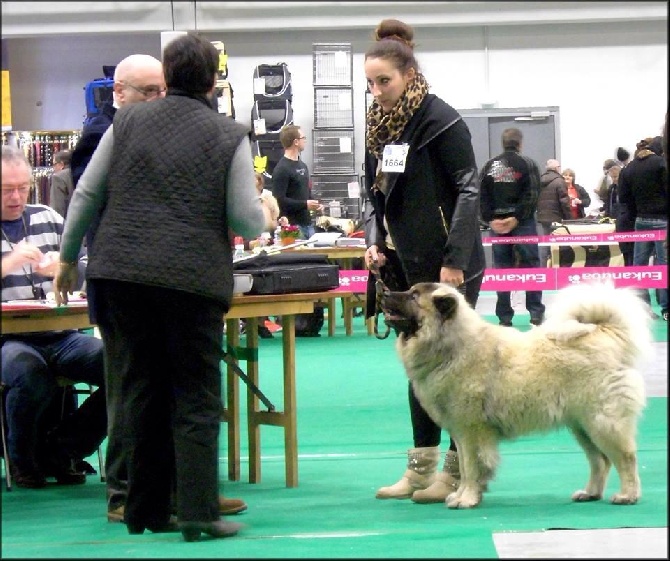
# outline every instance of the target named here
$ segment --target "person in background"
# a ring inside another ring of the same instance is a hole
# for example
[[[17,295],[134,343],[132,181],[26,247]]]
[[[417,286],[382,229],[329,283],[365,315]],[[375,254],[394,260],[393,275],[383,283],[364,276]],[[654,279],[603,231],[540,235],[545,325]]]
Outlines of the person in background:
[[[630,152],[626,149],[622,147],[618,147],[616,151],[616,158],[618,162],[622,169],[630,162]]]
[[[364,258],[366,267],[378,272],[390,290],[406,290],[417,282],[444,282],[458,288],[473,308],[477,303],[485,266],[485,259],[479,227],[479,188],[476,163],[469,129],[457,111],[434,94],[429,93],[429,87],[414,54],[413,28],[401,21],[386,18],[375,29],[375,41],[365,52],[364,69],[368,87],[374,98],[367,113],[365,172],[367,197],[371,208],[365,234],[367,247]],[[459,480],[457,444],[451,438],[442,470],[438,472],[442,429],[428,416],[416,397],[410,382],[408,389],[410,416],[414,448],[408,449],[407,469],[395,484],[379,488],[375,494],[378,499],[410,499],[418,503],[444,502],[446,496],[457,489]],[[375,277],[369,274],[366,317],[376,315]],[[384,165],[387,151],[391,151],[395,166]]]
[[[577,219],[584,218],[586,215],[585,209],[589,207],[591,203],[591,199],[585,188],[575,183],[575,171],[567,167],[562,174],[567,186],[568,194],[570,199],[571,219]]]
[[[17,486],[27,488],[43,488],[46,484],[46,475],[55,476],[57,482],[63,484],[85,484],[85,474],[74,469],[74,462],[92,454],[104,440],[107,431],[102,340],[74,329],[24,334],[4,334],[0,337],[2,368],[1,374],[6,394],[7,443],[12,475]],[[63,227],[63,217],[48,206],[27,203],[31,187],[31,167],[23,151],[14,146],[2,145],[2,301],[44,299],[52,286],[52,279],[59,271],[58,255]],[[57,377],[98,386],[96,390],[72,413],[50,430],[48,441],[41,443],[40,432],[49,403],[58,395]],[[73,254],[74,285],[78,283],[78,247]],[[44,446],[44,453],[38,455],[38,446]]]
[[[610,181],[603,209],[604,216],[615,220],[615,232],[630,232],[634,231],[635,219],[631,214],[628,206],[620,200],[618,183],[622,169],[617,160],[608,160],[607,163],[614,162],[612,165],[607,166],[607,176]],[[634,242],[623,242],[619,241],[618,245],[624,261],[624,266],[629,266],[633,265],[634,248]]]
[[[662,136],[644,138],[637,143],[633,159],[622,171],[619,178],[619,194],[621,202],[626,204],[635,218],[634,231],[667,230],[668,224],[668,185],[667,168],[662,149]],[[661,241],[635,241],[634,246],[633,266],[648,266],[653,255],[655,265],[667,265],[666,252]],[[663,288],[656,291],[658,303],[663,320],[668,321],[668,288]],[[644,301],[650,305],[650,316],[656,320],[658,316],[651,308],[651,299],[649,290],[643,289],[640,294]]]
[[[70,150],[60,150],[55,153],[53,157],[53,172],[50,179],[49,205],[64,218],[66,218],[69,204],[74,188],[73,180],[70,166],[72,154]]]
[[[269,226],[272,214],[255,190],[248,128],[213,110],[210,104],[217,77],[220,56],[212,43],[192,33],[171,40],[162,53],[168,95],[151,103],[130,104],[117,110],[112,126],[106,131],[75,191],[64,232],[56,294],[58,303],[65,302],[73,286],[72,259],[93,218],[104,208],[86,271],[88,284],[95,285],[98,325],[103,336],[108,378],[117,380],[109,386],[113,402],[120,405],[124,447],[128,472],[128,489],[124,516],[129,533],[181,531],[185,541],[197,541],[203,532],[217,538],[236,535],[242,525],[221,519],[218,501],[221,394],[221,344],[225,316],[231,304],[233,287],[232,253],[228,227],[244,237],[254,237]],[[177,523],[171,515],[173,482],[176,478]]]
[[[99,114],[83,127],[82,135],[73,150],[71,162],[72,177],[76,188],[102,137],[111,124],[118,108],[141,102],[151,102],[164,97],[166,89],[162,63],[154,57],[146,54],[132,54],[121,60],[114,70],[113,100],[104,103]],[[116,431],[114,423],[110,422],[108,428],[108,436],[106,457],[107,518],[109,522],[123,522],[127,489],[127,479],[126,462],[122,449],[121,435]],[[218,498],[221,514],[235,514],[247,510],[247,504],[239,498],[226,498],[222,496]],[[86,288],[91,323],[97,323],[95,288],[91,285]],[[99,223],[102,210],[93,220],[86,234],[86,246],[91,248]],[[114,412],[119,406],[111,402],[108,395],[108,414],[110,421],[116,417]],[[115,380],[108,380],[107,384],[114,383]],[[111,394],[118,395],[118,390]]]
[[[311,198],[311,187],[308,167],[299,157],[305,147],[306,137],[301,128],[296,125],[285,125],[280,131],[279,138],[284,150],[284,155],[274,167],[272,177],[272,192],[278,203],[281,216],[285,216],[291,225],[296,225],[301,229],[303,239],[310,239],[314,234],[314,227],[311,216],[310,211],[323,211],[323,205],[317,200]]]
[[[480,173],[481,193],[481,218],[490,225],[493,237],[537,236],[536,212],[541,180],[538,165],[534,160],[521,154],[523,134],[518,128],[509,128],[504,130],[501,136],[503,152],[485,163]],[[494,266],[498,268],[532,268],[540,266],[539,250],[537,244],[524,243],[522,244],[493,244],[492,251]],[[530,315],[530,324],[539,326],[544,320],[545,306],[542,302],[542,291],[526,291],[526,308]],[[498,291],[495,312],[501,325],[511,327],[515,309],[511,306],[511,293]]]
[[[605,210],[608,205],[608,200],[611,189],[609,188],[612,184],[612,178],[608,171],[615,166],[621,168],[621,167],[618,161],[614,159],[606,159],[603,164],[603,175],[599,184],[595,191],[596,196],[598,197],[603,204],[599,209],[599,212],[606,216]]]
[[[555,159],[549,159],[546,164],[546,170],[541,177],[541,189],[538,197],[537,208],[537,221],[541,228],[543,235],[548,235],[552,233],[552,223],[561,223],[566,219],[570,219],[570,203],[565,181],[560,173],[560,163]],[[547,266],[550,253],[549,246],[539,246],[540,263],[542,267]]]

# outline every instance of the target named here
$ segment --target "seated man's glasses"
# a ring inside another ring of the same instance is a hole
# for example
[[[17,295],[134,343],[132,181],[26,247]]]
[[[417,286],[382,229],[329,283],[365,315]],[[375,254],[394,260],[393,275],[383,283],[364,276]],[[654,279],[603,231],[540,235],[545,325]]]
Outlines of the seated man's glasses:
[[[142,87],[138,87],[126,82],[122,82],[123,85],[129,87],[144,96],[145,98],[150,99],[154,98],[164,93],[167,89],[155,85],[151,85]]]
[[[1,191],[2,189],[2,197],[10,197],[15,191],[21,196],[26,195],[30,190],[30,185],[8,186],[3,185]]]

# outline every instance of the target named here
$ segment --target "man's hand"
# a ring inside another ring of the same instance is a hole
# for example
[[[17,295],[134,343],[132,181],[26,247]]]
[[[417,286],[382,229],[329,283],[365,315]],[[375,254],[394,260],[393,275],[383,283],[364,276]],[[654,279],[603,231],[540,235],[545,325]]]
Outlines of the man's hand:
[[[57,305],[68,304],[68,293],[72,294],[76,287],[78,278],[78,273],[77,262],[72,263],[60,262],[59,270],[57,275],[54,280],[54,294]]]
[[[514,216],[501,219],[496,219],[492,220],[489,224],[493,232],[500,235],[507,234],[513,230],[518,226],[518,221]]]
[[[306,201],[308,210],[313,211],[323,211],[324,207],[318,200],[308,200]]]

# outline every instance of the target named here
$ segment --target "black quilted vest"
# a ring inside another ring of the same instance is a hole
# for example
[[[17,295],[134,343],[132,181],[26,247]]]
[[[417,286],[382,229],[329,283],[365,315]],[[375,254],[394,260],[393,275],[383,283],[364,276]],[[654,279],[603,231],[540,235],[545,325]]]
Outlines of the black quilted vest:
[[[233,283],[231,246],[226,215],[227,175],[231,160],[239,143],[248,132],[246,127],[214,111],[201,100],[181,95],[169,95],[163,99],[130,105],[117,110],[113,123],[114,147],[107,187],[107,201],[89,258],[87,277],[91,279],[108,279],[176,289],[209,297],[230,305]]]

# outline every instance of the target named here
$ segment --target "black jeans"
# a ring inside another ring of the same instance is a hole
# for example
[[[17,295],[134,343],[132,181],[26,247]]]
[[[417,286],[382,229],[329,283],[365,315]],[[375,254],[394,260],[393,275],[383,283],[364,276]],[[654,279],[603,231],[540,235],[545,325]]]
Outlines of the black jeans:
[[[540,268],[540,258],[537,244],[493,244],[492,249],[494,267],[503,269],[522,268]],[[532,320],[542,320],[544,316],[545,306],[542,302],[542,291],[526,291],[526,307]],[[501,322],[511,322],[514,315],[514,310],[511,304],[511,292],[497,292],[497,299],[495,313]],[[521,221],[513,231],[502,236],[536,236],[538,231],[534,217]],[[493,233],[493,237],[500,235]]]
[[[106,365],[110,382],[108,389],[110,422],[115,439],[120,439],[128,475],[128,487],[124,520],[131,525],[159,526],[167,522],[171,511],[172,487],[176,486],[177,514],[180,521],[210,522],[219,519],[218,494],[218,442],[222,407],[220,363],[221,358],[224,308],[223,303],[182,291],[123,282],[97,280],[98,322],[105,343]]]
[[[419,402],[415,395],[411,382],[408,385],[408,395],[414,447],[431,447],[438,446],[441,442],[441,428],[428,415]],[[402,271],[402,267],[396,253],[388,250],[384,253],[387,258],[387,264],[382,271],[382,276],[389,289],[395,291],[402,291],[410,289]],[[479,275],[467,280],[461,290],[467,302],[474,309],[477,303],[484,274],[483,270]],[[456,446],[452,438],[450,441],[450,450],[456,450]]]

